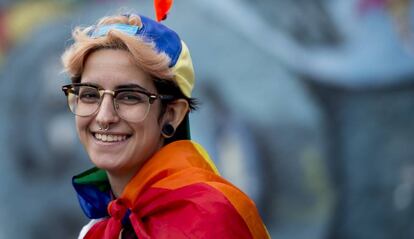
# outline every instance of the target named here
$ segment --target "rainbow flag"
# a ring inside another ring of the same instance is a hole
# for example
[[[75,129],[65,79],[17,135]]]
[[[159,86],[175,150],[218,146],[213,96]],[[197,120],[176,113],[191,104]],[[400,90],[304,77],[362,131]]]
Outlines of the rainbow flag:
[[[265,239],[270,237],[254,203],[248,196],[220,176],[216,168],[205,151],[200,145],[188,140],[183,140],[171,143],[164,147],[150,159],[146,163],[126,187],[121,197],[112,200],[108,181],[105,172],[95,168],[73,178],[73,184],[77,192],[81,206],[87,216],[92,219],[102,218],[89,229],[84,238],[91,239],[118,239],[125,224],[129,223],[137,237],[141,239],[150,238],[210,238]]]

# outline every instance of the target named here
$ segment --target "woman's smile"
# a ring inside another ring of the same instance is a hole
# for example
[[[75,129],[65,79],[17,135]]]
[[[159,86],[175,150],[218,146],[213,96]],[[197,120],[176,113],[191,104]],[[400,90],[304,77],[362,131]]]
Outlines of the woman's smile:
[[[92,138],[91,142],[93,142],[92,147],[96,150],[101,153],[108,154],[120,153],[126,150],[131,140],[132,134],[121,133],[103,132],[92,132],[91,130],[90,135],[91,139]]]
[[[91,132],[92,136],[98,141],[105,142],[122,142],[127,140],[132,135],[128,134],[111,133],[103,132],[105,133]]]

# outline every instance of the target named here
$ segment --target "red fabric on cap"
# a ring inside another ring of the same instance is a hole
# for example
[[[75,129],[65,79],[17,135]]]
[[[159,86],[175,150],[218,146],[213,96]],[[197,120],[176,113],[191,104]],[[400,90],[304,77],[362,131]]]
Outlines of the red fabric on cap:
[[[156,16],[157,21],[159,22],[166,19],[168,13],[173,3],[173,0],[154,0],[154,5]]]

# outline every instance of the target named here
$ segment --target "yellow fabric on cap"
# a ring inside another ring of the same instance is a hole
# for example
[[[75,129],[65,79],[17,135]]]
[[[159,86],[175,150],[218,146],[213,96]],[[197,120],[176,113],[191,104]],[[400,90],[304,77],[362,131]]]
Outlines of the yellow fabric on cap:
[[[195,79],[193,66],[191,58],[188,47],[186,45],[183,41],[181,41],[182,47],[182,49],[179,57],[175,65],[172,69],[174,73],[174,79],[177,84],[186,97],[191,97],[192,90],[194,86]]]

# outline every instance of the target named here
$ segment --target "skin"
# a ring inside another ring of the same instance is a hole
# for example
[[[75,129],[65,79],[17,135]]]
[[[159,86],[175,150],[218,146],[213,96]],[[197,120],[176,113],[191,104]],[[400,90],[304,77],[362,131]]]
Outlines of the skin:
[[[114,109],[112,95],[105,94],[100,107],[97,113],[91,116],[83,117],[76,116],[76,125],[78,134],[81,142],[84,146],[92,162],[99,168],[106,170],[113,193],[116,197],[120,196],[126,185],[148,159],[164,145],[164,139],[161,133],[162,126],[166,123],[170,123],[175,129],[179,125],[188,110],[188,104],[186,100],[182,99],[177,100],[167,106],[166,113],[159,119],[161,104],[158,99],[153,103],[147,116],[142,122],[136,123],[126,121],[119,117]],[[85,62],[81,83],[94,83],[99,85],[108,90],[114,90],[116,86],[128,84],[137,84],[145,88],[150,92],[157,93],[153,82],[150,76],[139,68],[133,63],[130,55],[126,50],[102,49],[91,53]],[[125,140],[120,142],[102,142],[94,137],[94,133],[104,133],[129,137]],[[109,125],[110,127],[108,131],[99,130],[99,126]]]

